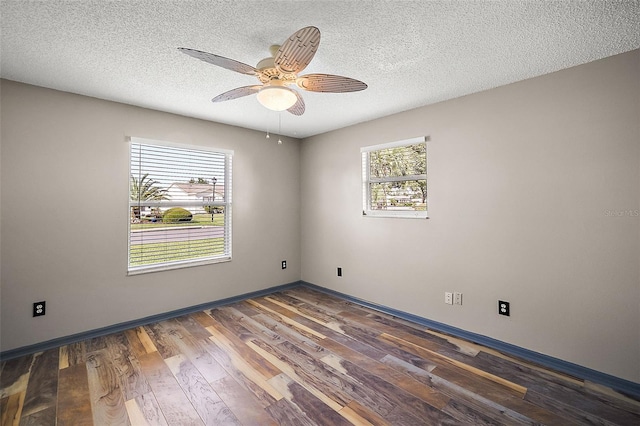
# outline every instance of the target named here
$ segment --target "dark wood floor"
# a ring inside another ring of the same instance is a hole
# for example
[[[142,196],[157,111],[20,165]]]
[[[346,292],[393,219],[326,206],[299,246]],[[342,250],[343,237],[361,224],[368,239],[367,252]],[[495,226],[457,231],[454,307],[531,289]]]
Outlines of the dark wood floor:
[[[576,378],[553,372],[475,344],[460,340],[301,286],[294,289],[113,334],[1,363],[1,425],[317,425],[358,425],[539,424],[640,425],[640,402]]]

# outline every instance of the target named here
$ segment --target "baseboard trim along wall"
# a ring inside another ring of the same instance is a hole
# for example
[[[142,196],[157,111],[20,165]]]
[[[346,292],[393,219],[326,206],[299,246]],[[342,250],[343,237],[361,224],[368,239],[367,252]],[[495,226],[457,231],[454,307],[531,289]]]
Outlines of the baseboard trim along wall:
[[[200,311],[234,303],[255,297],[265,296],[279,291],[283,291],[301,285],[300,280],[292,283],[277,286],[266,289],[192,306],[164,313],[146,317],[80,333],[50,340],[43,342],[6,351],[0,353],[0,361],[4,361],[10,359],[31,354],[97,337],[103,336],[152,323],[175,318],[184,315]]]
[[[374,303],[303,281],[299,281],[277,286],[228,298],[197,305],[89,331],[55,339],[7,351],[0,353],[0,360],[3,361],[113,333],[203,310],[230,304],[251,298],[263,296],[301,286],[305,286],[314,290],[335,296],[395,317],[414,322],[437,331],[443,332],[532,362],[569,375],[609,387],[617,391],[635,398],[640,398],[640,383],[636,383],[569,362],[510,344],[482,335],[471,332],[388,307]]]

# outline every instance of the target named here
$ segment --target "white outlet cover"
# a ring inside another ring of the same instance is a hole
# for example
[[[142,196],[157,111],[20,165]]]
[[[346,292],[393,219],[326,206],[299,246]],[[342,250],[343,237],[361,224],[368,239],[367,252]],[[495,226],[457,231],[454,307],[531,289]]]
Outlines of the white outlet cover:
[[[445,303],[448,304],[452,305],[453,303],[453,293],[449,292],[445,292]]]
[[[458,305],[462,305],[462,293],[458,292],[454,292],[454,304]]]

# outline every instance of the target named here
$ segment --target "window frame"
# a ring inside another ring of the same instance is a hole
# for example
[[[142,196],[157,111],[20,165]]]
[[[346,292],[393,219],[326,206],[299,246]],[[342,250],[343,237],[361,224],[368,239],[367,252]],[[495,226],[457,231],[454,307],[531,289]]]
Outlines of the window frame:
[[[127,195],[128,199],[127,230],[127,275],[134,275],[185,268],[231,261],[232,255],[232,169],[234,150],[215,148],[208,146],[192,145],[130,136],[127,138],[129,163],[127,168],[128,172],[128,188]],[[202,151],[224,155],[224,165],[223,190],[225,195],[223,200],[216,200],[212,202],[203,198],[202,202],[191,202],[183,200],[144,201],[144,207],[183,207],[188,206],[195,207],[214,206],[224,207],[224,245],[223,254],[209,257],[140,265],[131,265],[131,213],[132,207],[141,206],[140,201],[131,200],[132,153],[134,144],[198,151]]]
[[[427,185],[428,164],[427,163],[425,173],[420,175],[394,176],[379,178],[370,176],[370,153],[392,148],[404,147],[421,143],[425,144],[425,161],[428,161],[427,150],[427,144],[430,140],[430,136],[423,136],[386,143],[363,147],[361,149],[362,184],[363,208],[362,213],[363,217],[409,218],[423,218],[428,219],[428,198],[425,200],[427,209],[423,210],[377,210],[371,209],[371,183],[389,183],[405,181],[413,181],[424,180]]]

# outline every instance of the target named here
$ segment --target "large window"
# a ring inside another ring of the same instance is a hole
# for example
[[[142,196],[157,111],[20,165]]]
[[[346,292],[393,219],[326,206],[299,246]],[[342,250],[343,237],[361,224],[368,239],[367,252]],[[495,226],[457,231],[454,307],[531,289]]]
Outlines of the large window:
[[[391,143],[362,148],[363,202],[363,215],[370,216],[401,217],[410,217],[427,218],[427,164],[426,145],[427,137],[420,137]]]
[[[231,259],[231,199],[232,151],[185,146],[131,137],[130,145],[129,251],[128,270],[130,274],[176,268],[223,261]]]

